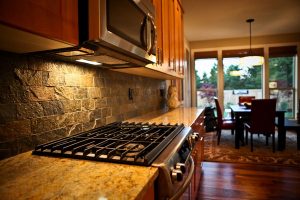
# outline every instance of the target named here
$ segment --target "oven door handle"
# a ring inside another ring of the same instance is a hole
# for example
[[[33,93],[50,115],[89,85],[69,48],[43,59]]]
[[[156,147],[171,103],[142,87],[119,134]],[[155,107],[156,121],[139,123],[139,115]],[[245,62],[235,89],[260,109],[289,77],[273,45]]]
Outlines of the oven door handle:
[[[186,190],[190,183],[192,179],[194,172],[195,167],[194,165],[194,161],[192,157],[192,156],[189,157],[190,165],[190,170],[186,180],[182,186],[169,200],[175,200],[179,199]]]

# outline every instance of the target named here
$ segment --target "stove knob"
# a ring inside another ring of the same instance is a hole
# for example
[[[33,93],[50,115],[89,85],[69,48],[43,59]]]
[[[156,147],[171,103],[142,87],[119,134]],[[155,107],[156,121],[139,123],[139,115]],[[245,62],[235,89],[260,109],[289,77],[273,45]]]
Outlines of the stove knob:
[[[175,169],[181,170],[183,174],[184,173],[186,172],[186,167],[184,163],[177,163],[175,167]]]
[[[171,173],[171,177],[173,182],[180,181],[184,180],[183,179],[183,175],[182,171],[177,169],[173,169]]]

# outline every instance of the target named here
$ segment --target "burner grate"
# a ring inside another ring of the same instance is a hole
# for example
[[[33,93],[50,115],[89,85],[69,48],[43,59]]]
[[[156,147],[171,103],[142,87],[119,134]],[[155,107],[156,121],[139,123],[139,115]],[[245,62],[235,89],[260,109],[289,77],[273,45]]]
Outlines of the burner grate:
[[[35,150],[32,153],[36,155],[44,155],[82,159],[94,160],[138,165],[149,166],[154,160],[167,146],[180,131],[184,128],[183,124],[170,125],[142,123],[115,122],[104,126],[61,139],[36,146]]]

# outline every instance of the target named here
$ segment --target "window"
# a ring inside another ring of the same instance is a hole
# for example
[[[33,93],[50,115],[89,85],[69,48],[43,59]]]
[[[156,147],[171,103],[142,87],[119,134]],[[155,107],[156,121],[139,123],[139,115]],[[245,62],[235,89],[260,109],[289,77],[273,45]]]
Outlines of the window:
[[[247,63],[243,63],[241,59],[242,56],[245,51],[247,52],[247,50],[230,50],[226,51],[223,51],[224,81],[224,102],[225,114],[228,114],[229,105],[238,104],[238,100],[239,96],[255,96],[255,98],[262,98],[262,65],[257,65],[253,66]],[[263,49],[256,49],[254,55],[263,55]]]
[[[269,49],[270,56],[269,61],[269,88],[270,98],[277,98],[277,109],[286,111],[285,116],[287,118],[294,118],[295,114],[295,70],[296,56],[295,58],[296,52],[296,46],[289,47],[273,47]]]
[[[230,105],[238,103],[239,96],[253,96],[257,99],[265,98],[262,94],[270,94],[270,96],[266,98],[277,98],[277,109],[286,111],[285,116],[287,118],[294,118],[297,111],[295,111],[297,101],[296,100],[296,84],[298,80],[296,80],[297,58],[297,46],[287,46],[283,47],[269,47],[269,71],[268,80],[263,72],[263,65],[259,65],[251,66],[241,63],[241,58],[247,53],[249,49],[231,50],[222,50],[223,68],[222,70],[218,72],[221,66],[218,66],[217,51],[203,52],[196,52],[194,55],[195,60],[196,82],[196,88],[197,106],[203,108],[210,105],[214,105],[212,97],[218,95],[217,85],[225,90],[219,92],[219,96],[224,96],[224,99],[219,99],[224,106],[224,117],[228,117]],[[252,50],[252,55],[257,56],[264,56],[264,48],[256,48]],[[223,76],[224,82],[220,82],[217,78],[219,73],[223,73],[220,75]],[[263,87],[263,83],[268,83],[268,84]]]
[[[203,108],[207,106],[212,106],[214,105],[214,101],[213,97],[217,96],[217,63],[218,65],[217,57],[217,53],[218,52],[215,51],[211,52],[201,52],[195,53],[195,71],[196,85],[196,89],[197,107],[201,107]]]

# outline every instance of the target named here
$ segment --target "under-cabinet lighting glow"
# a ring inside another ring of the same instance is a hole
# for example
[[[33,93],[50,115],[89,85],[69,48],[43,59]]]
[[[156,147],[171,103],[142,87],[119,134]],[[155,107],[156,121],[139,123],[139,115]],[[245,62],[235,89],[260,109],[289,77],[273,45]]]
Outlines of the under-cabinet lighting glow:
[[[101,65],[103,64],[98,62],[92,61],[91,61],[83,59],[79,59],[75,61],[85,63],[89,64],[94,65]]]

